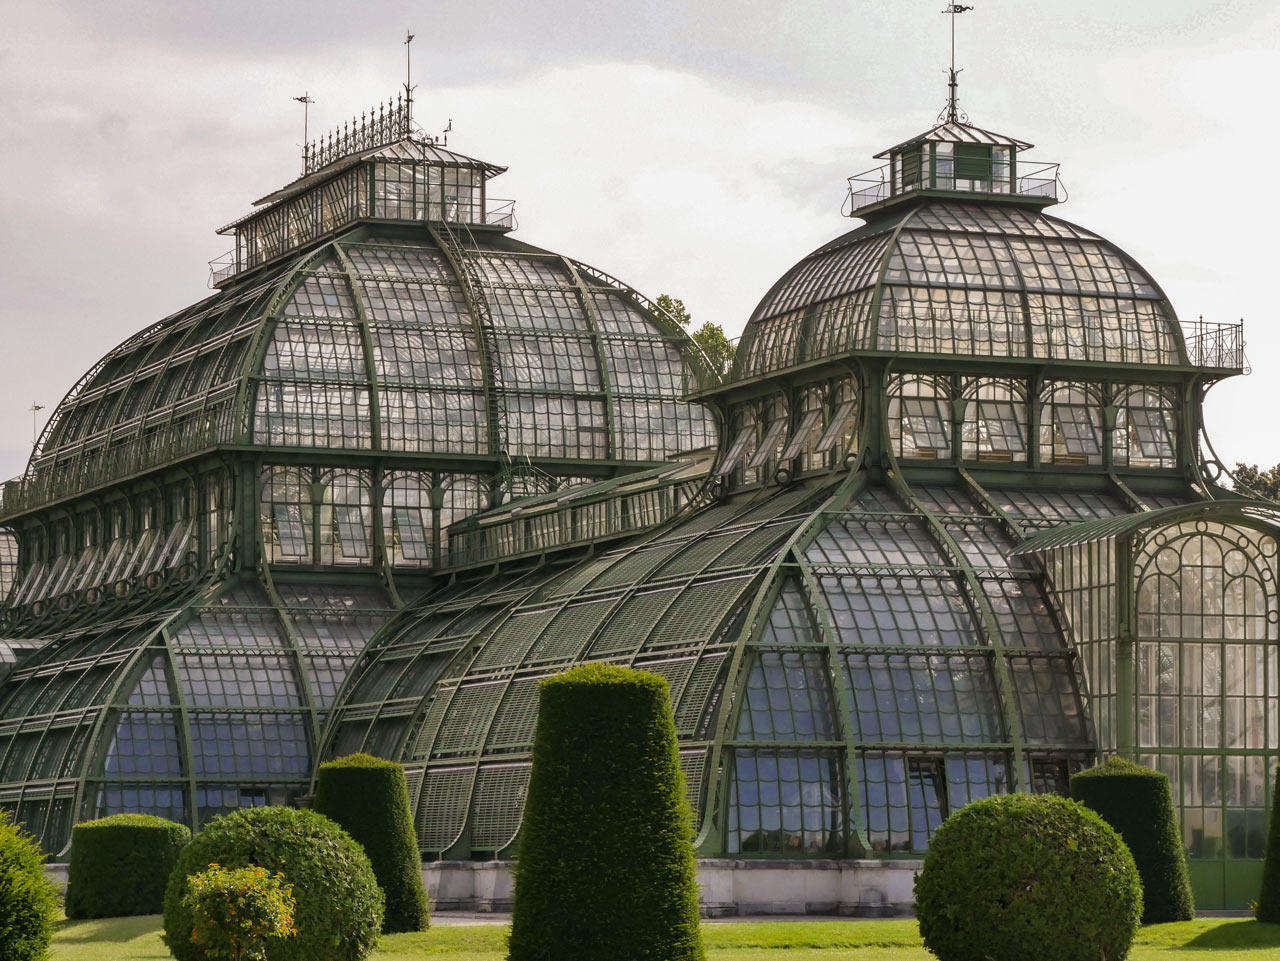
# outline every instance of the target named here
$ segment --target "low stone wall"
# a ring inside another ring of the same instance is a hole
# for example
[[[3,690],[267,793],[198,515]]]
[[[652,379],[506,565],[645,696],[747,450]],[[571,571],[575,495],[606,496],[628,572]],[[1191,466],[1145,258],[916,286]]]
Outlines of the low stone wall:
[[[910,915],[913,901],[912,883],[921,866],[920,860],[800,860],[702,859],[697,862],[702,912],[707,917],[754,915],[840,915],[856,917],[890,917]],[[506,912],[511,910],[513,887],[510,861],[445,861],[423,863],[423,874],[433,906],[438,910],[461,910],[485,912]]]
[[[920,860],[804,860],[700,859],[697,863],[701,907],[704,917],[760,915],[839,915],[855,917],[893,917],[910,915],[913,901],[912,883],[922,864]],[[440,861],[423,863],[422,869],[433,909],[502,913],[511,911],[513,894],[512,861]],[[66,885],[67,865],[46,864],[46,870],[62,889]]]

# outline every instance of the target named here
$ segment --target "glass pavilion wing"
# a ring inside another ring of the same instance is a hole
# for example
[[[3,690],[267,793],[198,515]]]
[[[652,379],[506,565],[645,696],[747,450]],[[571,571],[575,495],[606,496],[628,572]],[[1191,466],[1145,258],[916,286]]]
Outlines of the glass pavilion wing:
[[[1262,857],[1270,778],[1280,746],[1280,690],[1277,686],[1277,642],[1280,638],[1280,513],[1259,502],[1225,500],[1207,504],[1176,505],[1118,519],[1095,521],[1041,533],[1020,548],[1040,554],[1078,646],[1099,721],[1100,747],[1129,754],[1170,776],[1193,871],[1234,870],[1233,863]],[[1129,631],[1115,613],[1128,592],[1135,616]]]
[[[749,645],[743,690],[725,762],[728,815],[725,849],[728,853],[778,854],[923,851],[932,832],[951,809],[994,792],[1027,789],[1064,791],[1067,772],[1083,766],[1094,746],[1069,655],[1047,609],[1042,584],[1029,568],[1010,556],[1014,544],[994,518],[953,488],[928,488],[914,492],[935,519],[931,522],[884,489],[865,488],[848,508],[830,515],[807,541],[798,576],[783,581],[758,638]]]

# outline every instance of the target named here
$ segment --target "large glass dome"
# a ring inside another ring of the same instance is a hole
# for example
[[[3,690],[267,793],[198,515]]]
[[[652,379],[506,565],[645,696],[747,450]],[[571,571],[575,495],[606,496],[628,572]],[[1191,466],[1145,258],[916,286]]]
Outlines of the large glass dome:
[[[815,250],[784,275],[756,308],[742,337],[734,373],[740,377],[758,375],[855,349],[897,353],[1024,357],[1051,360],[1177,365],[1187,360],[1177,317],[1155,281],[1124,251],[1096,234],[1035,209],[1014,206],[1007,202],[934,200],[876,215],[869,223]]]

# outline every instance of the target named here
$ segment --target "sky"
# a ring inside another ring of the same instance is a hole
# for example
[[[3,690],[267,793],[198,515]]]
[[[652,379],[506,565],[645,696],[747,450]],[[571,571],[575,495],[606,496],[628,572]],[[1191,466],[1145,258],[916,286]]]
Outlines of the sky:
[[[299,173],[303,112],[293,97],[310,93],[313,136],[388,98],[404,80],[404,34],[414,31],[415,118],[430,133],[453,121],[449,147],[511,168],[490,184],[491,196],[516,198],[520,239],[586,261],[654,297],[663,292],[683,299],[697,323],[713,321],[735,336],[772,283],[811,249],[857,225],[839,214],[848,176],[877,165],[872,155],[931,126],[944,104],[950,33],[940,0],[472,1],[468,3],[191,0],[0,0],[0,479],[21,474],[30,453],[35,403],[38,426],[85,371],[123,339],[208,294],[208,263],[230,245],[213,232]],[[1252,374],[1216,385],[1206,399],[1209,435],[1224,462],[1280,463],[1280,327],[1267,288],[1277,281],[1277,123],[1270,116],[1280,46],[1280,5],[1273,0],[976,0],[956,21],[961,104],[974,123],[1038,145],[1028,160],[1059,161],[1070,199],[1050,212],[1100,233],[1134,255],[1163,287],[1183,320],[1244,321]]]

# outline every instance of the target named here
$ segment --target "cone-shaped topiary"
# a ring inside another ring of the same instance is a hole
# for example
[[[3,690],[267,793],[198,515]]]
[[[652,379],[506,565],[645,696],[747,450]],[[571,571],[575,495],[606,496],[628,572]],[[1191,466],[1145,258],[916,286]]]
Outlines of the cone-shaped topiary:
[[[404,772],[401,765],[366,754],[354,754],[319,766],[313,809],[338,823],[365,848],[385,897],[384,933],[425,931],[429,922],[428,900],[422,880],[421,865]]]
[[[656,674],[591,663],[542,681],[530,781],[515,871],[514,910],[508,951],[511,961],[590,958],[594,961],[628,961],[638,958],[684,961],[703,958],[689,806],[686,797],[667,683]]]
[[[1255,910],[1256,919],[1263,922],[1280,923],[1280,764],[1276,771],[1275,788],[1273,792],[1261,887]]]
[[[73,828],[65,906],[68,918],[90,918],[156,914],[161,912],[165,888],[180,851],[190,840],[192,834],[186,826],[157,816],[138,814],[120,814],[78,824]]]
[[[1143,885],[1144,924],[1189,920],[1194,917],[1194,902],[1185,855],[1176,816],[1168,777],[1162,773],[1113,755],[1101,765],[1071,776],[1070,796],[1095,811],[1119,833],[1133,856]]]
[[[1142,909],[1142,888],[1133,859],[1116,832],[1084,805],[1055,795],[1015,794],[991,797],[968,805],[949,817],[935,833],[915,884],[916,913],[924,945],[942,961],[1094,961],[1126,958]]]
[[[45,873],[43,864],[45,857],[35,840],[10,819],[9,812],[0,810],[0,957],[7,961],[46,961],[58,911],[58,896],[54,886]]]
[[[298,935],[270,944],[266,961],[362,961],[373,951],[381,928],[384,901],[365,850],[334,822],[314,811],[278,806],[241,809],[210,821],[181,852],[164,894],[164,942],[177,961],[206,961],[205,949],[191,941],[195,920],[186,899],[189,877],[206,871],[213,864],[232,869],[256,866],[284,874],[284,881],[292,885],[297,908],[293,919]]]

